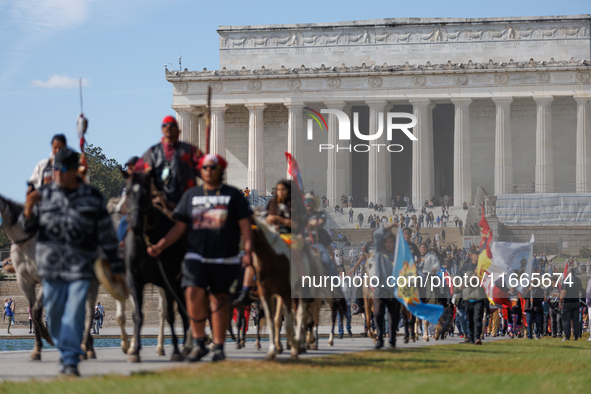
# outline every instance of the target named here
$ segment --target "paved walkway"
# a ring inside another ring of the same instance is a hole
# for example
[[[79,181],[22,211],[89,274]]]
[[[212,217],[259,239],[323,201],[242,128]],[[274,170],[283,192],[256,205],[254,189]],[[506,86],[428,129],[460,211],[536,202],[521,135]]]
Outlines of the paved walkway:
[[[169,361],[172,346],[166,346],[167,356],[156,356],[154,346],[141,348],[142,363],[129,363],[119,348],[97,348],[97,359],[80,362],[79,368],[82,376],[89,376],[110,374],[125,375],[150,371],[159,371],[163,369],[181,366],[188,364]],[[42,354],[43,362],[28,361],[29,351],[8,351],[0,353],[0,381],[20,381],[34,379],[41,380],[52,379],[58,376],[57,370],[59,355],[56,350],[44,350]],[[309,351],[299,357],[306,358],[349,353],[373,349],[373,342],[370,338],[360,337],[361,327],[353,327],[354,338],[335,339],[335,347],[328,347],[326,337],[329,332],[329,327],[323,326],[318,329],[321,335],[319,351]],[[267,335],[262,343],[262,350],[258,351],[254,348],[254,342],[247,342],[246,347],[237,351],[233,342],[229,341],[226,345],[226,353],[229,360],[263,360],[268,348]],[[415,343],[403,344],[399,334],[397,342],[398,347],[403,349],[464,342],[457,336],[445,340],[425,342],[421,341]],[[102,336],[118,335],[117,328],[104,328]],[[148,327],[142,331],[146,335],[153,335],[157,333],[157,328]],[[17,328],[13,330],[14,334],[21,334],[26,337],[30,337],[27,330]],[[277,359],[289,359],[289,352],[284,352]],[[0,340],[12,340],[2,334]],[[203,360],[210,363],[210,355]]]

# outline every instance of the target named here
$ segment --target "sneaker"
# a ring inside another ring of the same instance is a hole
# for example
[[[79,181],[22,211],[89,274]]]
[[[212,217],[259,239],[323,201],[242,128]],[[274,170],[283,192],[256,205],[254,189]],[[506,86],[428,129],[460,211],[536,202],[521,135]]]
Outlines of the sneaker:
[[[561,340],[566,341],[570,341],[570,339],[565,337]]]
[[[67,365],[63,367],[63,372],[61,372],[64,376],[68,376],[73,377],[71,376],[77,377],[81,376],[80,375],[77,365]]]
[[[375,349],[379,349],[383,348],[384,344],[383,339],[379,338],[376,340]]]
[[[226,357],[223,349],[215,349],[213,354],[212,361],[215,362],[222,361],[226,359]]]
[[[190,362],[195,362],[199,361],[209,353],[209,349],[206,347],[200,347],[199,345],[194,347],[186,358],[185,361]]]

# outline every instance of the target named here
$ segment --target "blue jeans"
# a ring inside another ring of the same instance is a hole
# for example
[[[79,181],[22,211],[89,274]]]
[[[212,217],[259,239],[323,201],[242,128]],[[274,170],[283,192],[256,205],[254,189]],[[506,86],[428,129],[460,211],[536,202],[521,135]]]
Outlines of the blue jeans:
[[[43,285],[43,297],[46,313],[49,332],[53,339],[54,343],[58,349],[64,365],[77,365],[80,361],[80,357],[82,354],[81,345],[84,332],[85,312],[85,305],[90,282],[88,279],[69,282],[58,279],[56,280],[44,280]]]
[[[468,323],[466,307],[465,305],[462,305],[457,307],[457,313],[462,331],[463,331],[464,337],[469,338],[471,337],[471,333],[470,328]]]
[[[348,297],[346,301],[347,302],[346,315],[346,326],[347,332],[351,332],[351,301]],[[339,335],[344,335],[342,316],[340,312],[340,310],[337,314]]]

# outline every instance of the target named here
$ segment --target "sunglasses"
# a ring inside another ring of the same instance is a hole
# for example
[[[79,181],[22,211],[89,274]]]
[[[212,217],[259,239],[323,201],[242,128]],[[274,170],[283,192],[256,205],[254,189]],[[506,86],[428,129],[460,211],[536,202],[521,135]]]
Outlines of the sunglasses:
[[[168,123],[163,123],[162,126],[163,128],[169,126],[174,126],[172,125],[176,126],[176,123],[170,122],[166,122]]]
[[[57,166],[55,166],[53,167],[54,171],[65,172],[69,171],[70,170],[74,168],[68,168],[67,166],[63,166],[59,167]]]
[[[204,170],[213,170],[217,169],[217,165],[203,165],[202,168]]]

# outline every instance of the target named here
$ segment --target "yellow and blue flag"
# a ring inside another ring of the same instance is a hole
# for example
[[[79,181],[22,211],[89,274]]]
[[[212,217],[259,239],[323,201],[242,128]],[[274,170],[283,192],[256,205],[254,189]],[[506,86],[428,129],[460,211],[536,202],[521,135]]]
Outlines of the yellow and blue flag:
[[[421,302],[419,289],[418,285],[422,282],[418,275],[416,265],[408,244],[403,236],[402,230],[399,227],[399,233],[397,238],[394,265],[392,275],[396,282],[396,286],[394,291],[394,295],[412,314],[421,319],[429,321],[430,323],[437,324],[439,319],[444,311],[443,305],[426,304]],[[425,286],[430,285],[430,283],[421,283]]]

